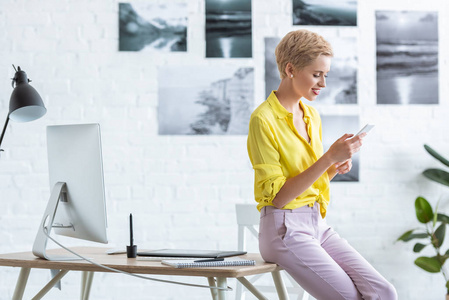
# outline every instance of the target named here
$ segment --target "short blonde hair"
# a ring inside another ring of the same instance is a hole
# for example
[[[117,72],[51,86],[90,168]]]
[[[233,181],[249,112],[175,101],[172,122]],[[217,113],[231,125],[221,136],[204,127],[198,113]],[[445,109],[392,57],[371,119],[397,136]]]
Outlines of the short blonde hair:
[[[285,36],[284,36],[275,49],[276,60],[280,74],[281,80],[287,76],[285,69],[288,63],[291,63],[295,69],[300,70],[312,63],[315,59],[321,55],[324,55],[332,57],[333,53],[331,45],[321,35],[307,30],[303,29],[301,30],[291,31]]]

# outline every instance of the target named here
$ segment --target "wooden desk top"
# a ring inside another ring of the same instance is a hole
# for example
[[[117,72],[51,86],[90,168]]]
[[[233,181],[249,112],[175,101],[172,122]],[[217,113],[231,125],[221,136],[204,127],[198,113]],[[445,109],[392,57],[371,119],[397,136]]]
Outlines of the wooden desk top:
[[[155,261],[138,260],[131,258],[127,258],[126,254],[107,255],[106,250],[110,248],[88,247],[72,247],[71,250],[92,260],[97,263],[113,268],[132,273],[147,274],[172,275],[214,277],[220,277],[235,278],[281,270],[282,269],[275,264],[264,262],[259,254],[252,253],[240,256],[242,259],[251,259],[256,261],[256,265],[252,266],[211,267],[191,268],[175,268],[161,264],[161,262]],[[0,266],[20,267],[50,269],[58,269],[80,271],[111,272],[85,261],[80,260],[76,261],[49,261],[36,257],[30,252],[20,252],[16,253],[0,254]],[[48,255],[64,255],[71,254],[62,249],[47,250]]]

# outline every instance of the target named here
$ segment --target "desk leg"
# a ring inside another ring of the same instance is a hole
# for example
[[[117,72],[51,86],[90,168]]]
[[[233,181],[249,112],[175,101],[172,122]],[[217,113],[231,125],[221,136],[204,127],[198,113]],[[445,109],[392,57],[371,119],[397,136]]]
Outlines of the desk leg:
[[[289,297],[285,285],[281,276],[280,271],[273,271],[272,274],[273,280],[275,284],[276,289],[279,299],[280,300],[289,300]]]
[[[12,300],[21,300],[23,297],[24,292],[31,269],[29,268],[22,267],[18,278]]]
[[[212,289],[211,287],[210,292],[211,290],[212,299],[214,300],[218,300],[218,294],[217,289]],[[215,282],[215,278],[213,277],[208,277],[208,280],[209,286],[216,286]]]
[[[241,277],[236,279],[244,286],[255,296],[260,300],[267,300],[267,298],[266,297],[262,295],[262,293],[255,288],[245,277]]]
[[[80,299],[83,300],[88,300],[89,298],[92,282],[94,274],[94,272],[87,271],[83,271],[82,273],[81,286],[81,294]]]
[[[54,278],[47,283],[36,296],[31,299],[33,300],[37,300],[43,298],[48,291],[60,280],[70,271],[68,270],[61,270]]]
[[[81,274],[81,285],[80,296],[80,300],[83,300],[84,298],[84,292],[86,288],[86,283],[87,279],[88,271],[82,271]]]
[[[227,278],[225,277],[217,277],[217,286],[223,288],[227,288]],[[227,291],[225,290],[217,290],[218,294],[218,300],[226,300],[226,295]]]

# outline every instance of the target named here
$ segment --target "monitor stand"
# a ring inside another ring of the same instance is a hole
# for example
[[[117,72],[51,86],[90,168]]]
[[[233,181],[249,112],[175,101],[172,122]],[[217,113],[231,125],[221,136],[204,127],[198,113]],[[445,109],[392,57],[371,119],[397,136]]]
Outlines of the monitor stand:
[[[62,261],[77,260],[81,259],[72,255],[64,256],[52,255],[50,256],[46,254],[46,249],[48,238],[47,234],[50,235],[52,228],[73,228],[74,229],[73,225],[63,226],[65,225],[57,225],[53,224],[57,209],[59,201],[66,202],[67,200],[67,188],[65,182],[57,182],[53,188],[51,195],[44,214],[35,239],[32,252],[36,256],[48,260]]]

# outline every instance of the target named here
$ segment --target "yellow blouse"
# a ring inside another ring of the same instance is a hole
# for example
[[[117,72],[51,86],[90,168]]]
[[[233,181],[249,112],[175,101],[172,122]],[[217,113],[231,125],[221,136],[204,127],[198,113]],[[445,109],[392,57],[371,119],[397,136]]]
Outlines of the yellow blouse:
[[[293,123],[293,114],[287,111],[280,103],[273,90],[268,98],[251,114],[247,144],[248,153],[255,172],[254,191],[255,199],[258,203],[257,207],[259,211],[265,206],[273,206],[272,202],[275,197],[288,178],[293,177],[304,171],[317,161],[323,154],[321,119],[316,109],[299,101],[304,113],[304,119],[310,139],[310,144],[299,134]],[[313,206],[316,200],[320,205],[322,218],[324,218],[330,197],[329,188],[329,176],[325,171],[306,191],[283,207],[283,209],[294,209],[306,205]]]

